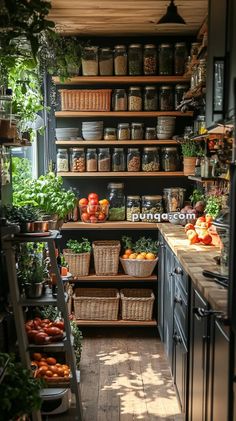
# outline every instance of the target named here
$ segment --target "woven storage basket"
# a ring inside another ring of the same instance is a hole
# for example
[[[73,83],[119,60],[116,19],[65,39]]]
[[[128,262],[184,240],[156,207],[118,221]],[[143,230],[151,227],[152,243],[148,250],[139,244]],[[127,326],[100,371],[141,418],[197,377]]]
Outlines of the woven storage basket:
[[[98,288],[77,288],[73,297],[74,299],[74,311],[76,319],[87,320],[118,320],[119,303],[120,297],[118,289],[104,288],[105,289]]]
[[[119,261],[119,257],[121,246],[119,241],[107,240],[103,241],[94,241],[92,245],[93,249],[95,270],[96,275],[117,275],[118,271]]]
[[[64,249],[63,252],[65,259],[68,264],[69,268],[69,272],[75,277],[82,276],[86,276],[89,274],[89,270],[91,253],[87,252],[88,253],[83,253],[77,254],[79,253],[73,253],[72,250],[68,249]]]
[[[147,277],[151,276],[156,265],[158,260],[158,258],[157,258],[153,260],[144,260],[128,259],[124,259],[120,258],[121,263],[125,273],[128,275],[135,277]]]
[[[110,111],[111,103],[111,95],[112,89],[89,90],[83,89],[85,90],[71,90],[63,89],[59,91],[61,95],[61,110],[64,111]]]
[[[122,319],[125,320],[152,320],[153,308],[155,297],[151,289],[122,289],[120,292],[121,297]]]

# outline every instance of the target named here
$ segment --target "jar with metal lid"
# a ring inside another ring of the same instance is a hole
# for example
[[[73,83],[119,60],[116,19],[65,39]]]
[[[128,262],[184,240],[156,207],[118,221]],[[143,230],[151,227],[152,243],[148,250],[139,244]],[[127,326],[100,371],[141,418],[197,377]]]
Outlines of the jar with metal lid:
[[[131,123],[131,139],[134,140],[142,140],[143,138],[143,123]]]
[[[98,159],[98,171],[103,172],[108,172],[110,171],[111,161],[110,151],[109,148],[99,148]]]
[[[173,187],[175,188],[165,188],[163,193],[163,198],[165,207],[165,211],[169,213],[170,212],[175,212],[180,211],[180,210],[183,206],[184,202],[184,198],[186,189],[182,188],[177,188]]]
[[[206,82],[206,59],[201,59],[199,62],[197,70],[197,76],[199,85],[200,84],[205,84]]]
[[[117,140],[117,132],[116,128],[112,128],[113,127],[109,128],[105,128],[104,131],[104,140]]]
[[[107,47],[105,48],[101,48],[99,52],[99,72],[101,76],[108,76],[113,75],[113,52],[111,48]]]
[[[160,95],[159,99],[160,107],[160,111],[172,111],[174,108],[174,97],[173,88],[170,86],[161,86],[160,89]]]
[[[190,50],[191,57],[192,59],[196,59],[198,55],[199,50],[201,45],[200,43],[195,42],[191,44],[191,52]]]
[[[158,108],[158,101],[157,90],[155,86],[145,86],[144,91],[144,111],[156,111]]]
[[[82,72],[83,76],[97,76],[98,74],[98,47],[96,46],[86,46],[88,47],[84,47],[82,54]]]
[[[140,153],[138,148],[130,148],[128,149],[127,160],[127,171],[130,172],[138,172],[140,171],[141,163]]]
[[[140,200],[141,200],[140,196],[127,196],[126,203],[126,220],[129,221],[134,222],[138,220],[139,220],[140,210],[140,204],[141,206]]]
[[[145,140],[155,140],[157,135],[156,134],[156,127],[146,127],[145,134]]]
[[[70,171],[73,172],[84,172],[85,170],[86,165],[85,164],[85,155],[84,148],[71,148],[70,151]]]
[[[138,75],[142,75],[143,67],[142,47],[142,45],[140,44],[130,44],[128,48],[128,59],[129,75],[134,76]]]
[[[126,165],[125,161],[125,157],[124,148],[114,148],[114,151],[112,157],[112,171],[116,172],[120,172],[125,171],[125,165]]]
[[[128,98],[128,110],[131,111],[141,111],[142,109],[142,92],[140,87],[135,86],[131,86],[129,89]]]
[[[116,76],[123,76],[127,75],[127,53],[126,46],[122,45],[118,45],[114,47],[114,72]]]
[[[152,172],[159,171],[160,169],[159,149],[158,147],[145,147],[143,151],[142,158],[142,171],[147,172]]]
[[[185,71],[185,65],[187,57],[187,49],[185,41],[180,43],[176,43],[175,45],[174,54],[174,71],[175,75],[183,75]]]
[[[176,110],[178,106],[179,106],[183,99],[184,94],[188,91],[188,87],[187,85],[183,85],[179,84],[175,86],[175,110]]]
[[[87,149],[86,158],[86,168],[88,172],[96,172],[97,170],[97,153],[95,148],[89,148]]]
[[[162,149],[162,167],[163,171],[169,172],[173,171],[177,171],[178,167],[179,157],[178,152],[178,148],[176,147],[166,147]]]
[[[58,149],[57,152],[57,172],[68,172],[69,170],[69,158],[67,149]]]
[[[108,185],[108,189],[109,193],[108,198],[110,206],[109,207],[109,214],[108,219],[114,221],[124,221],[126,216],[125,207],[124,183],[109,183]]]
[[[115,89],[113,93],[112,101],[112,105],[113,111],[127,111],[127,95],[125,89]]]
[[[162,197],[161,195],[155,195],[153,196],[142,196],[142,201],[141,205],[142,211],[142,221],[148,222],[152,222],[155,221],[159,222],[161,221],[161,217],[163,212]]]
[[[143,65],[144,75],[156,75],[157,73],[157,50],[155,45],[153,44],[146,44],[148,45],[144,45],[143,58]]]
[[[161,44],[159,47],[159,74],[162,75],[172,75],[173,71],[173,49],[171,44]]]
[[[130,138],[130,127],[129,123],[121,123],[119,124],[118,125],[118,129],[117,134],[118,140],[129,140]]]

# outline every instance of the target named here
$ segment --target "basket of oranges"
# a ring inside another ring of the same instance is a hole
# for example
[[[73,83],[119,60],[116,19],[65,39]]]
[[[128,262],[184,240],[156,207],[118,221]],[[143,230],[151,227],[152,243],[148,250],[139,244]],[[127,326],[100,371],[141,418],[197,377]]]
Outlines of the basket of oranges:
[[[125,273],[130,276],[137,277],[147,277],[151,276],[154,270],[158,260],[157,253],[158,242],[154,241],[149,238],[142,237],[135,243],[133,243],[131,238],[124,236],[122,240],[124,247],[124,252],[120,259],[121,264]]]

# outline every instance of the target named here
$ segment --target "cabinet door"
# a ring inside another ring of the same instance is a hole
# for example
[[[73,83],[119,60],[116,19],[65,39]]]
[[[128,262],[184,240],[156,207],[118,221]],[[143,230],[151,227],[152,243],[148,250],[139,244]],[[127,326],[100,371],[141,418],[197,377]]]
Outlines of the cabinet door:
[[[174,318],[174,323],[173,346],[173,372],[174,382],[179,399],[180,404],[182,413],[185,413],[186,409],[186,393],[187,371],[187,348],[179,326],[176,318]]]
[[[165,265],[165,243],[164,239],[162,235],[159,235],[159,251],[158,256],[159,254],[158,269],[158,320],[158,328],[161,340],[164,341],[164,287]]]
[[[170,366],[172,371],[172,363],[173,341],[173,302],[174,288],[173,265],[173,254],[167,245],[165,256],[165,267],[164,290],[164,343],[165,349]]]

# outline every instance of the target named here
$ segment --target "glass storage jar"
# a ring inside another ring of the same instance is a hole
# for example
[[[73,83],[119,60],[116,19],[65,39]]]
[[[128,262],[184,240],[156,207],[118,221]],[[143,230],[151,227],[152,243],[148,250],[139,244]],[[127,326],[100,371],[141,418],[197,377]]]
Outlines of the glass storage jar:
[[[115,89],[113,93],[112,101],[112,105],[113,111],[127,111],[127,95],[125,89]]]
[[[163,198],[165,206],[165,211],[169,213],[170,212],[175,212],[180,211],[180,210],[183,206],[184,202],[184,198],[186,189],[182,188],[165,188],[163,192]]]
[[[138,220],[139,219],[141,200],[140,196],[127,196],[126,203],[126,220],[129,221],[133,222]],[[138,219],[137,217],[138,215]]]
[[[144,45],[143,58],[143,67],[144,75],[156,75],[157,73],[157,50],[155,45],[153,44],[146,44],[148,45]]]
[[[87,149],[86,158],[86,168],[88,172],[96,172],[97,170],[97,153],[95,148],[89,148]]]
[[[99,52],[99,72],[101,76],[108,76],[113,75],[113,52],[111,48],[107,47],[108,48],[101,48]]]
[[[197,75],[198,83],[201,84],[205,84],[206,82],[206,59],[201,59],[199,62],[197,70]]]
[[[183,99],[183,95],[188,91],[188,87],[187,85],[183,85],[179,84],[175,86],[175,110],[176,110],[178,106],[179,106]]]
[[[69,158],[67,149],[58,149],[57,152],[57,172],[68,172],[69,170],[69,162],[68,158]]]
[[[145,134],[145,140],[155,140],[156,138],[156,128],[154,127],[146,127]]]
[[[136,86],[132,86],[129,88],[128,99],[128,110],[131,111],[141,111],[142,109],[142,95],[141,88]]]
[[[175,75],[183,75],[185,71],[185,65],[187,57],[187,50],[186,43],[182,42],[181,43],[177,43],[175,44],[174,55],[174,71]]]
[[[130,138],[130,127],[129,123],[121,123],[119,124],[118,125],[118,129],[117,134],[118,140],[129,140]]]
[[[71,148],[70,151],[70,171],[75,172],[84,172],[86,167],[85,162],[85,153],[84,148]]]
[[[166,172],[177,171],[178,167],[179,160],[178,149],[177,147],[166,147],[162,149],[162,170]]]
[[[196,59],[198,55],[198,53],[201,45],[202,44],[198,43],[195,42],[191,44],[191,52],[190,50],[191,57],[192,59]]]
[[[128,48],[128,61],[129,75],[134,76],[138,75],[142,75],[143,67],[142,47],[142,45],[140,44],[130,44]]]
[[[127,171],[130,172],[139,172],[140,170],[141,162],[139,149],[137,148],[130,148],[128,149],[127,160]]]
[[[124,183],[109,183],[108,186],[108,192],[109,190],[108,198],[110,206],[109,207],[109,214],[108,219],[114,221],[124,221],[126,216],[125,207]]]
[[[157,221],[157,222],[161,221],[161,216],[163,212],[162,197],[161,195],[155,195],[153,196],[142,196],[141,208],[142,212],[142,221],[149,222]]]
[[[88,47],[84,47],[82,54],[82,72],[83,76],[97,76],[98,74],[98,47],[96,46],[86,46]]]
[[[142,140],[143,138],[143,123],[131,123],[131,139],[134,140]]]
[[[159,149],[160,148],[154,147],[145,147],[143,151],[142,158],[142,171],[147,172],[152,172],[159,171],[160,169]]]
[[[123,76],[127,75],[127,53],[126,46],[122,45],[118,45],[114,47],[114,72],[116,76]]]
[[[173,88],[170,86],[161,86],[160,89],[160,96],[159,100],[160,106],[160,111],[172,111],[174,108],[174,99]]]
[[[145,86],[144,91],[144,111],[156,111],[158,108],[158,103],[157,90],[155,86]]]
[[[117,132],[116,128],[105,128],[104,131],[104,140],[117,140]]]
[[[117,172],[121,172],[125,171],[125,156],[124,149],[122,148],[114,148],[114,151],[112,157],[112,171]]]
[[[172,75],[173,71],[173,49],[171,44],[161,44],[159,47],[159,74],[162,75]]]
[[[98,171],[101,172],[108,172],[110,171],[111,161],[110,151],[109,148],[99,148],[98,159]]]

